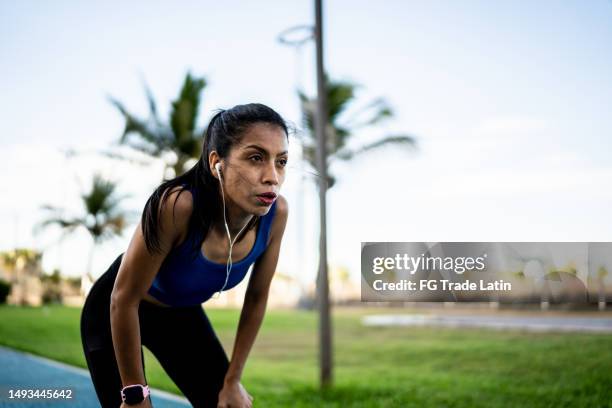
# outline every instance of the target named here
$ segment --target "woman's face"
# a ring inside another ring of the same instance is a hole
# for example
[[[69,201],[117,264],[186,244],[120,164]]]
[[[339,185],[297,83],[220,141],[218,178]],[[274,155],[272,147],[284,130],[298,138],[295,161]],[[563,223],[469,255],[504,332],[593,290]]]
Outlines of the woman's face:
[[[261,216],[266,214],[278,195],[285,178],[285,168],[288,157],[288,149],[287,136],[281,127],[266,123],[257,123],[248,127],[239,143],[235,144],[230,150],[228,157],[221,159],[223,184],[226,200],[247,213]]]

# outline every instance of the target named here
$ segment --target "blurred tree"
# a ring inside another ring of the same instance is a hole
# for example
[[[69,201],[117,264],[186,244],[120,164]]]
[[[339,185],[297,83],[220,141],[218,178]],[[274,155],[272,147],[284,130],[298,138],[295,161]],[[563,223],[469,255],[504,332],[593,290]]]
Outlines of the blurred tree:
[[[19,277],[16,272],[17,270],[17,265],[18,255],[16,250],[12,251],[5,251],[0,253],[0,258],[2,261],[4,268],[10,272],[12,282],[8,282],[0,284],[0,304],[5,303],[8,296],[10,294],[12,285],[19,282]],[[19,304],[24,300],[20,299]]]
[[[4,252],[0,252],[0,258],[3,262],[3,266],[12,272],[15,268],[17,263],[18,256],[17,251],[2,251]]]
[[[39,251],[27,248],[16,248],[12,250],[0,252],[0,257],[5,267],[12,271],[16,268],[20,268],[37,267],[43,255]]]
[[[11,283],[6,281],[2,279],[0,279],[0,304],[5,304],[8,296],[11,290]]]
[[[40,208],[47,211],[51,214],[34,227],[34,233],[38,234],[42,229],[52,225],[59,226],[63,231],[64,236],[82,227],[86,229],[93,239],[93,244],[90,251],[86,270],[81,277],[81,292],[86,295],[94,280],[91,274],[92,262],[95,249],[98,244],[122,234],[126,226],[132,220],[128,219],[133,213],[122,210],[119,205],[121,201],[130,195],[118,196],[116,192],[117,184],[112,181],[103,179],[102,175],[94,174],[91,191],[81,195],[85,209],[84,215],[69,217],[63,216],[64,210],[51,205],[44,205]]]
[[[416,144],[415,137],[408,135],[387,135],[374,142],[362,146],[358,148],[349,148],[348,143],[361,129],[381,124],[385,119],[392,118],[394,114],[392,110],[384,99],[378,98],[366,104],[360,108],[352,108],[356,103],[355,92],[359,85],[350,82],[329,80],[326,75],[325,81],[326,83],[328,120],[327,131],[327,163],[328,167],[334,160],[350,161],[361,154],[389,144],[404,145],[414,148]],[[305,95],[302,91],[298,91],[301,106],[303,126],[308,130],[302,143],[304,159],[316,170],[316,139],[315,130],[316,98],[311,98]],[[334,185],[335,177],[328,174],[328,189]],[[345,115],[349,110],[353,111],[347,119]]]
[[[40,278],[42,283],[45,284],[51,284],[53,285],[60,284],[62,280],[62,277],[59,269],[55,268],[51,274],[43,273],[42,273]]]
[[[188,72],[181,88],[178,98],[172,102],[169,123],[163,123],[159,117],[156,103],[150,90],[145,83],[145,89],[148,102],[150,117],[146,120],[139,119],[128,111],[121,102],[114,98],[110,97],[110,101],[119,111],[125,119],[125,128],[119,143],[126,145],[151,157],[162,158],[169,153],[176,155],[176,160],[172,163],[166,162],[166,169],[173,168],[175,176],[186,172],[185,165],[191,158],[199,158],[202,147],[202,138],[203,130],[195,130],[200,102],[200,95],[206,84],[206,79],[193,77]]]
[[[62,279],[61,275],[60,270],[56,268],[51,274],[42,274],[41,278],[41,282],[43,287],[42,302],[43,304],[56,303],[62,303],[63,299],[63,294],[61,288]]]

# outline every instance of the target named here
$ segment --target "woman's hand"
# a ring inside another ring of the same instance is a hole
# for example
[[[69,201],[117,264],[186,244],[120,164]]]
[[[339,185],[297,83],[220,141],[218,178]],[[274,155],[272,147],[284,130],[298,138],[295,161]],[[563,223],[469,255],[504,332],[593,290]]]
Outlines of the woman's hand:
[[[252,402],[253,398],[245,389],[240,382],[237,381],[233,382],[225,382],[223,387],[219,394],[217,408],[252,408]]]

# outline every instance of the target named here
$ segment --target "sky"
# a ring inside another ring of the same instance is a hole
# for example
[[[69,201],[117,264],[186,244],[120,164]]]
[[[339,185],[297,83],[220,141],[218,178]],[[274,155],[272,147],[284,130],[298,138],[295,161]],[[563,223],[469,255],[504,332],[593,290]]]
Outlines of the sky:
[[[417,139],[417,149],[386,147],[359,157],[352,163],[334,162],[330,169],[339,181],[328,194],[328,255],[331,268],[347,268],[356,282],[359,276],[361,242],[528,241],[612,241],[612,145],[612,76],[612,2],[441,1],[423,2],[386,1],[373,6],[371,2],[338,0],[324,4],[325,65],[330,77],[360,84],[355,110],[381,96],[392,106],[395,117],[377,128],[359,130],[352,142],[355,147],[389,134],[411,134]],[[146,82],[156,98],[161,116],[165,118],[187,72],[206,78],[198,126],[203,128],[215,109],[256,101],[272,106],[300,131],[301,126],[296,87],[315,92],[314,45],[308,42],[298,51],[277,41],[279,33],[293,26],[313,23],[314,13],[312,1],[179,2],[146,1],[123,2],[29,1],[0,3],[0,146],[3,155],[0,164],[0,251],[22,246],[44,250],[43,267],[48,273],[57,267],[68,276],[79,276],[86,267],[91,240],[83,230],[58,243],[59,232],[52,229],[35,236],[31,227],[45,216],[39,206],[51,203],[77,215],[82,209],[78,196],[88,185],[95,170],[120,182],[120,192],[132,195],[123,205],[138,214],[164,173],[161,160],[143,168],[99,157],[94,153],[118,141],[125,122],[108,100],[109,95],[123,102],[129,110],[146,118],[147,106],[142,84]],[[281,192],[289,199],[290,213],[278,269],[307,283],[313,281],[318,261],[318,202],[312,179],[294,159]],[[98,277],[127,246],[134,230],[133,223],[122,236],[96,249],[92,274]],[[62,152],[68,148],[82,153],[68,160]],[[297,158],[297,139],[292,136],[290,154]]]

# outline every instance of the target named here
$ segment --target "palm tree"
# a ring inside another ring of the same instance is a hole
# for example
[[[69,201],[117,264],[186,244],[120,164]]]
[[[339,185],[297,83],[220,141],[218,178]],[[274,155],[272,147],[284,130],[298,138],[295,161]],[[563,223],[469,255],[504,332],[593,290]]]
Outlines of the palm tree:
[[[327,165],[336,160],[350,161],[359,155],[385,145],[403,145],[412,147],[416,145],[415,138],[409,135],[387,135],[376,141],[357,148],[351,148],[347,146],[348,141],[364,128],[377,125],[394,116],[393,111],[383,98],[374,99],[359,109],[353,109],[355,102],[355,95],[358,85],[347,81],[334,81],[325,77],[327,97],[327,110],[328,116],[327,135]],[[315,130],[316,98],[310,98],[302,92],[298,91],[301,106],[303,125],[308,131],[302,145],[304,159],[314,168],[316,168],[316,143]],[[334,185],[335,177],[328,175],[328,189]],[[346,119],[346,113],[350,110],[354,112]]]
[[[322,78],[324,91],[323,103],[326,114],[325,139],[325,159],[324,168],[327,175],[327,185],[324,192],[318,183],[322,211],[324,211],[326,191],[335,184],[335,177],[328,172],[329,166],[334,160],[349,161],[364,153],[389,144],[398,144],[413,147],[416,139],[408,135],[387,135],[378,140],[355,149],[348,147],[349,140],[361,129],[376,125],[393,116],[393,112],[384,99],[378,98],[356,110],[352,108],[355,104],[355,93],[357,85],[347,81],[331,81],[325,74]],[[317,294],[320,313],[320,326],[321,348],[320,352],[321,384],[324,388],[331,385],[331,369],[332,365],[331,348],[331,331],[329,307],[329,294],[327,278],[326,257],[324,252],[325,244],[326,224],[324,216],[321,224],[322,260],[317,275]],[[314,169],[318,169],[317,156],[317,142],[316,121],[318,104],[316,98],[309,98],[302,91],[298,91],[301,106],[303,125],[308,130],[302,143],[302,158]],[[323,72],[322,61],[318,59],[318,75]],[[346,120],[346,114],[349,110],[353,112]],[[318,9],[320,14],[321,3],[318,2]],[[317,38],[321,38],[320,30]]]
[[[110,101],[119,111],[125,119],[125,128],[118,144],[126,145],[151,157],[160,158],[171,152],[176,155],[176,161],[172,163],[166,163],[166,169],[173,168],[175,177],[185,172],[185,165],[190,159],[199,157],[202,146],[202,130],[196,130],[201,91],[205,88],[206,82],[204,78],[196,78],[187,73],[180,92],[178,98],[172,102],[169,123],[163,123],[159,117],[156,103],[148,86],[144,85],[149,107],[149,116],[147,120],[140,119],[129,112],[121,102],[114,98],[110,97]],[[108,156],[123,158],[119,155],[111,153],[104,153]]]
[[[95,249],[97,245],[105,241],[121,235],[134,213],[122,210],[119,205],[121,201],[130,195],[118,196],[116,192],[117,186],[115,182],[104,179],[100,174],[94,174],[91,191],[81,195],[85,209],[84,214],[79,216],[63,216],[64,210],[48,204],[40,207],[51,214],[47,218],[35,226],[34,233],[39,233],[42,229],[52,225],[58,225],[63,231],[63,237],[79,228],[85,228],[94,241],[89,254],[87,267],[81,278],[81,292],[86,295],[94,280],[91,274],[92,262]]]

